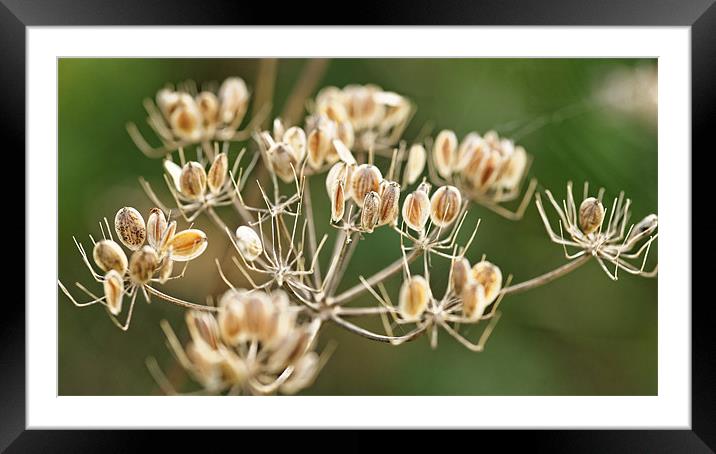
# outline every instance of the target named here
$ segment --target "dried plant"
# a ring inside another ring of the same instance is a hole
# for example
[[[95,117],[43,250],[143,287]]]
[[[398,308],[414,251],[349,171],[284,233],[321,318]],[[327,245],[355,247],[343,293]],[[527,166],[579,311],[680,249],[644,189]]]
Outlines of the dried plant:
[[[155,206],[146,225],[137,210],[122,207],[114,222],[120,241],[134,252],[129,261],[111,236],[95,243],[94,260],[105,275],[95,272],[81,244],[76,245],[96,281],[104,284],[105,296],[97,298],[80,284],[76,284],[94,300],[78,304],[60,282],[61,289],[79,306],[100,303],[106,306],[114,323],[127,330],[138,290],[189,309],[185,317],[191,340],[184,348],[166,321],[161,324],[176,360],[201,387],[200,393],[255,394],[294,393],[310,385],[328,356],[313,352],[320,329],[330,322],[358,336],[396,346],[428,334],[431,348],[437,348],[440,329],[472,351],[481,352],[500,317],[499,307],[504,297],[545,284],[577,268],[592,256],[612,279],[617,280],[619,269],[638,276],[656,276],[657,268],[645,272],[649,248],[656,238],[657,218],[655,214],[628,228],[630,201],[620,194],[608,214],[602,204],[603,190],[593,199],[585,185],[583,201],[577,209],[570,182],[566,201],[560,206],[549,191],[545,191],[559,218],[560,236],[553,231],[538,193],[535,202],[551,240],[565,247],[568,264],[517,285],[484,255],[472,265],[470,248],[478,232],[480,221],[469,228],[466,242],[460,240],[470,206],[481,205],[511,220],[521,218],[536,188],[535,178],[522,190],[532,159],[522,147],[492,131],[483,134],[470,133],[459,143],[454,132],[443,129],[434,140],[415,137],[411,146],[401,137],[416,107],[405,97],[369,84],[323,88],[309,105],[305,126],[295,125],[289,116],[274,120],[270,132],[257,119],[239,132],[249,101],[248,90],[241,79],[229,78],[217,90],[197,91],[192,83],[158,91],[156,104],[146,100],[149,124],[163,142],[161,148],[150,148],[131,124],[128,132],[146,155],[163,158],[164,177],[173,202],[167,206],[144,179],[140,182]],[[222,262],[215,259],[216,271],[227,288],[217,306],[193,304],[168,295],[152,287],[183,275],[170,276],[173,261],[189,261],[205,250],[207,240],[202,231],[191,229],[176,233],[172,212],[193,223],[204,215],[224,233],[236,253],[231,262],[242,276],[240,283],[230,280]],[[347,272],[357,247],[370,244],[370,238],[378,229],[393,232],[401,243],[394,262],[370,275],[353,278]],[[433,261],[442,261],[450,270],[446,289],[437,297],[432,287],[430,272]],[[158,383],[169,394],[177,393],[151,357],[147,364]],[[229,226],[217,209],[231,207],[241,219],[241,224]],[[313,205],[321,199],[330,205],[330,216],[323,220],[314,216]],[[132,297],[125,324],[116,320],[124,293]],[[385,283],[398,274],[402,282],[397,299],[390,296]],[[229,166],[230,141],[250,140]],[[325,182],[326,196],[311,194],[310,177]],[[367,293],[378,303],[365,306],[348,304]],[[370,330],[360,320],[380,318],[383,330]],[[478,339],[467,339],[465,327],[483,325]],[[297,91],[303,93],[315,82],[300,80]],[[502,205],[522,197],[516,212]],[[196,148],[196,159],[187,161],[185,149]],[[420,274],[410,267],[418,258],[422,264]],[[396,326],[409,326],[406,334],[395,334]],[[319,73],[315,69],[307,72],[317,82]],[[267,111],[267,105],[258,104],[253,111]],[[566,247],[579,249],[570,255]],[[641,259],[640,267],[629,262]]]

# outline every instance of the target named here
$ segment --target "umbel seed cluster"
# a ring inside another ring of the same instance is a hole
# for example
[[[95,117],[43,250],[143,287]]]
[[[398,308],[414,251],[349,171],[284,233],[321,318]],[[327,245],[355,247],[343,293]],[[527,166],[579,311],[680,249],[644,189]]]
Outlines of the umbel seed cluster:
[[[471,251],[481,221],[470,227],[466,239],[462,238],[469,209],[489,209],[509,220],[520,220],[534,195],[536,179],[525,185],[532,158],[522,146],[495,132],[470,132],[461,139],[448,128],[431,137],[429,131],[411,140],[402,137],[416,107],[406,96],[370,84],[320,88],[314,99],[305,99],[320,81],[314,61],[300,77],[287,104],[308,106],[302,121],[287,114],[274,119],[270,130],[263,127],[271,108],[271,99],[255,98],[239,76],[198,88],[193,81],[160,89],[153,100],[146,100],[147,122],[160,145],[152,147],[132,122],[127,132],[145,155],[162,160],[162,174],[171,198],[164,202],[144,178],[139,182],[154,205],[145,218],[137,209],[122,206],[115,215],[113,236],[107,219],[100,223],[102,240],[92,238],[92,261],[79,241],[74,240],[82,260],[103,292],[100,297],[78,282],[76,287],[91,299],[81,303],[59,282],[60,288],[76,306],[104,305],[112,322],[123,330],[129,329],[138,292],[184,309],[189,340],[183,343],[166,320],[160,323],[177,362],[198,385],[202,394],[291,394],[311,386],[333,348],[316,349],[321,328],[331,323],[362,338],[395,346],[426,336],[432,348],[437,348],[441,331],[474,352],[482,352],[500,317],[500,304],[506,296],[541,286],[594,259],[611,279],[616,280],[620,271],[647,277],[656,276],[658,267],[647,269],[648,252],[657,236],[658,216],[651,214],[636,224],[629,224],[631,201],[621,193],[607,210],[603,189],[593,196],[585,183],[582,201],[577,205],[570,182],[561,205],[548,189],[543,192],[558,215],[559,235],[554,231],[538,192],[534,199],[550,240],[563,247],[567,264],[516,284],[499,266]],[[227,289],[219,295],[206,295],[207,304],[192,303],[159,290],[166,282],[184,277],[189,261],[196,261],[194,270],[214,274]],[[356,248],[370,248],[371,238],[378,229],[397,236],[401,244],[394,261],[378,268],[352,262]],[[205,263],[201,257],[209,242],[206,233],[192,226],[180,231],[177,224],[200,224],[207,220],[217,226],[236,255],[226,262]],[[146,362],[157,383],[168,394],[179,393],[152,357]],[[445,289],[434,288],[430,272],[436,261],[450,268]],[[273,80],[260,70],[256,93],[270,93]],[[325,204],[331,217],[324,219],[314,216],[314,204]],[[363,320],[379,317],[383,330],[368,329]],[[386,282],[399,279],[399,293],[391,298]],[[318,179],[326,194],[312,194],[311,179]],[[521,199],[514,211],[505,205]],[[239,278],[229,279],[228,265]],[[174,272],[175,264],[184,262],[181,272]],[[224,221],[238,216],[240,223]]]

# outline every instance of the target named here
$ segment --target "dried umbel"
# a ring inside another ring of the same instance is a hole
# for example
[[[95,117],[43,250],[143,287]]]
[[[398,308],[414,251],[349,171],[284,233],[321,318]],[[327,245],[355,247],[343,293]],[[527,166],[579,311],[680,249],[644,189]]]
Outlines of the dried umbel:
[[[431,205],[429,196],[427,191],[424,189],[419,188],[419,189],[408,195],[403,202],[402,213],[402,218],[409,227],[415,231],[422,232],[431,213]]]
[[[437,189],[431,198],[430,203],[430,217],[433,223],[439,227],[445,227],[451,224],[458,216],[462,207],[462,198],[459,190],[453,186],[444,186]]]
[[[579,208],[579,224],[582,230],[586,235],[594,232],[600,228],[604,219],[605,211],[603,206],[600,201],[593,197],[589,197],[582,202]]]
[[[398,309],[402,318],[406,320],[418,320],[426,309],[431,298],[431,291],[428,283],[423,276],[415,275],[404,281],[401,287],[399,297],[399,304]]]
[[[360,164],[354,171],[351,178],[351,184],[352,186],[351,195],[356,204],[361,208],[367,194],[372,191],[377,193],[379,190],[382,177],[380,170],[376,166],[369,164]]]
[[[99,268],[106,272],[114,270],[122,275],[126,272],[128,265],[128,260],[126,255],[120,246],[115,241],[103,239],[97,242],[94,247],[93,252],[93,257],[95,262]]]
[[[376,191],[370,191],[365,196],[361,213],[361,229],[368,233],[372,232],[374,228],[378,223],[381,214],[380,210],[381,206],[381,198]]]
[[[122,207],[117,213],[115,217],[114,224],[115,230],[121,242],[128,248],[133,251],[137,251],[144,243],[146,236],[146,226],[143,218],[137,210],[131,207]]]
[[[500,268],[494,264],[488,261],[482,260],[474,265],[472,269],[472,276],[475,282],[481,285],[484,289],[484,296],[485,300],[488,305],[494,301],[498,297],[502,287],[502,274]]]
[[[207,175],[203,166],[199,162],[191,161],[186,163],[181,172],[179,181],[181,194],[192,200],[198,200],[203,196],[207,186]]]
[[[263,246],[260,237],[251,227],[243,225],[238,227],[235,233],[236,239],[236,244],[240,253],[245,260],[250,261],[256,260],[263,252]]]

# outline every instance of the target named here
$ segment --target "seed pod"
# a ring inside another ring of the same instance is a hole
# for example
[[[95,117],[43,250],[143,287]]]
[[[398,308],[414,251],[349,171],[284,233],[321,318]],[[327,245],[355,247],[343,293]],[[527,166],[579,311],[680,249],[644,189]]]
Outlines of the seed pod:
[[[96,264],[102,271],[107,272],[111,270],[115,270],[122,275],[126,272],[128,265],[128,260],[126,255],[120,246],[115,242],[111,240],[101,240],[95,244],[93,251],[93,257]]]
[[[155,207],[151,209],[146,225],[147,233],[147,243],[156,250],[159,250],[162,237],[168,226],[166,218],[164,214],[160,209]]]
[[[235,233],[236,235],[236,244],[240,253],[244,259],[250,262],[258,258],[263,253],[263,246],[259,235],[249,226],[242,225],[238,227]]]
[[[354,164],[349,165],[341,161],[333,165],[326,176],[326,190],[330,199],[335,184],[339,181],[343,182],[345,196],[349,198],[349,190],[352,185],[352,180],[356,167]]]
[[[222,297],[223,304],[220,306],[224,309],[218,313],[218,323],[220,330],[222,340],[229,346],[235,346],[244,341],[247,335],[244,317],[244,307],[243,300],[237,295],[233,295],[229,298]],[[227,293],[232,292],[230,289]]]
[[[507,190],[511,190],[517,187],[524,174],[527,164],[527,155],[525,150],[522,146],[517,146],[508,158],[501,171],[498,177],[498,181],[501,187]]]
[[[604,219],[605,213],[603,205],[595,197],[589,197],[582,202],[579,208],[579,222],[581,229],[585,234],[589,234],[599,229]]]
[[[334,187],[333,191],[331,195],[331,219],[334,223],[340,221],[343,217],[345,210],[345,198],[343,182],[339,180],[334,183]]]
[[[463,257],[454,261],[452,267],[452,274],[451,278],[452,286],[456,295],[461,295],[463,291],[472,280],[472,272],[469,260]]]
[[[384,116],[385,107],[377,103],[374,96],[380,89],[373,85],[367,85],[363,86],[355,85],[344,86],[343,92],[347,98],[347,108],[349,117],[356,130],[367,129],[377,125]]]
[[[228,349],[222,349],[221,352],[222,359],[220,363],[221,374],[223,382],[238,385],[243,383],[248,377],[250,372],[246,362],[233,351]]]
[[[273,122],[273,139],[276,141],[280,141],[283,139],[285,132],[285,127],[282,120],[280,118],[276,118]]]
[[[461,294],[462,306],[463,315],[471,321],[475,321],[481,318],[488,304],[485,294],[485,289],[480,283],[472,282],[466,286]]]
[[[488,261],[481,261],[474,265],[472,269],[472,276],[475,281],[483,286],[486,300],[486,303],[489,305],[496,299],[500,292],[502,287],[502,274],[500,268]]]
[[[457,142],[457,138],[454,132],[449,130],[443,130],[437,135],[433,148],[433,157],[436,168],[439,174],[444,178],[450,177],[456,164]]]
[[[450,225],[457,217],[460,211],[462,201],[460,192],[455,186],[442,186],[436,191],[431,198],[430,216],[433,223],[439,227],[444,227]]]
[[[134,252],[130,258],[129,265],[129,275],[132,281],[136,284],[144,284],[150,281],[159,264],[159,260],[157,254],[154,249],[149,246],[144,246],[139,250]]]
[[[216,195],[220,193],[226,181],[228,170],[228,158],[226,153],[220,153],[215,157],[207,175],[207,184],[211,193]]]
[[[365,196],[361,213],[361,229],[366,232],[371,233],[378,222],[380,215],[381,199],[378,193],[374,191],[370,191]]]
[[[273,318],[265,340],[264,341],[266,348],[273,349],[284,339],[286,335],[295,328],[297,312],[290,310],[290,303],[289,298],[286,292],[280,289],[276,289],[269,295],[274,308],[273,313]]]
[[[369,164],[360,164],[354,171],[351,178],[351,195],[356,204],[361,207],[366,196],[370,191],[378,192],[382,177],[380,170],[376,166]]]
[[[181,191],[181,187],[180,180],[181,176],[182,168],[171,160],[165,159],[163,163],[165,170],[170,177],[177,191]]]
[[[139,212],[135,209],[131,207],[122,207],[116,214],[114,224],[116,232],[121,242],[128,248],[133,251],[138,250],[144,243],[146,236],[146,228],[144,220]]]
[[[332,136],[326,127],[319,127],[311,131],[307,139],[308,164],[315,170],[319,169],[323,164],[332,146],[331,142]]]
[[[231,77],[224,80],[218,92],[220,102],[219,119],[226,124],[235,124],[239,123],[245,114],[249,98],[249,93],[245,83],[240,77]]]
[[[497,132],[493,130],[489,130],[491,131],[486,132],[483,137],[484,140],[490,148],[498,148],[500,143],[500,138]]]
[[[461,173],[470,160],[475,148],[479,147],[482,142],[482,139],[478,133],[474,132],[469,132],[463,139],[458,148],[456,162],[453,170]]]
[[[397,182],[385,180],[380,184],[380,206],[378,224],[380,226],[388,224],[395,224],[397,220],[399,208],[400,186]]]
[[[418,320],[426,309],[431,296],[431,292],[427,282],[422,276],[416,275],[403,282],[399,295],[399,312],[402,318],[409,321],[414,321]]]
[[[353,155],[347,146],[340,140],[334,139],[332,143],[334,149],[338,155],[339,159],[347,164],[355,164],[357,163]]]
[[[107,306],[111,314],[116,316],[121,312],[122,306],[122,302],[124,291],[123,274],[120,274],[116,269],[110,269],[105,275],[103,283],[104,292]]]
[[[169,279],[173,270],[173,261],[170,257],[165,257],[163,261],[159,270],[159,282],[162,284],[166,283]]]
[[[481,160],[476,174],[470,175],[473,186],[482,191],[486,191],[492,187],[496,180],[500,172],[500,170],[506,161],[499,151],[493,149],[485,154],[485,155]]]
[[[304,355],[310,344],[311,337],[311,333],[309,329],[302,327],[290,331],[278,344],[275,348],[273,354],[269,357],[267,365],[268,369],[275,372],[283,370],[287,367],[294,363]]]
[[[182,262],[193,260],[204,252],[208,245],[208,240],[206,235],[203,231],[196,229],[188,229],[177,233],[173,236],[169,242],[169,249],[172,260]]]
[[[170,242],[173,238],[176,232],[176,228],[177,224],[176,221],[171,221],[163,232],[159,242],[159,244],[157,252],[162,256],[166,254],[169,250]]]
[[[290,377],[284,383],[281,387],[281,392],[284,394],[294,394],[306,388],[312,384],[316,376],[320,362],[318,354],[314,352],[308,352],[298,360],[294,366],[294,370]]]
[[[629,236],[629,239],[639,236],[645,236],[650,234],[657,228],[658,224],[658,218],[656,214],[649,214],[633,227],[631,232]]]
[[[193,342],[189,342],[185,348],[186,354],[196,374],[198,380],[204,388],[210,391],[214,390],[219,391],[223,385],[222,380],[222,372],[220,366],[222,358],[219,352],[212,351],[206,347],[200,346]]]
[[[192,97],[185,93],[181,93],[179,101],[177,105],[172,112],[169,120],[169,124],[174,134],[182,140],[189,142],[195,142],[201,139],[203,122],[202,115],[196,103]]]
[[[405,181],[409,184],[413,184],[422,175],[426,163],[427,155],[425,148],[421,144],[416,144],[411,146],[410,150],[409,150],[407,162],[405,168]]]
[[[430,214],[430,200],[426,192],[422,190],[417,190],[407,196],[403,204],[402,211],[402,217],[406,224],[412,229],[419,232],[423,231],[424,228]]]
[[[263,341],[267,338],[270,331],[271,320],[273,316],[274,307],[266,294],[262,292],[247,293],[243,299],[244,311],[244,322],[247,336],[249,340],[256,340]]]
[[[213,92],[203,91],[197,95],[196,100],[198,108],[201,113],[204,123],[204,127],[214,129],[218,119],[219,109],[219,101],[217,97]]]
[[[331,100],[331,101],[324,103],[321,107],[320,113],[324,115],[331,120],[337,123],[342,123],[348,121],[348,115],[346,110],[344,106],[337,100]]]
[[[215,317],[209,313],[195,310],[191,310],[186,313],[185,317],[189,333],[195,345],[214,351],[219,350],[220,344],[220,339],[219,326]]]
[[[345,146],[349,149],[353,148],[355,141],[355,136],[353,128],[351,124],[347,121],[338,123],[336,127],[336,135],[338,139],[342,141]]]
[[[180,177],[180,192],[186,197],[193,200],[197,200],[201,198],[206,190],[207,176],[205,169],[199,162],[191,161],[186,163],[182,170]]]
[[[156,97],[156,103],[163,115],[168,120],[179,102],[179,93],[167,88],[163,88],[158,91]]]
[[[306,135],[303,129],[298,127],[291,127],[282,135],[282,141],[291,146],[295,152],[296,156],[297,162],[302,162],[306,155],[307,140]]]
[[[284,182],[290,182],[294,180],[294,175],[298,174],[299,170],[297,167],[299,162],[297,153],[290,145],[284,142],[278,142],[271,147],[268,151],[267,154],[271,164],[271,167],[275,174]]]

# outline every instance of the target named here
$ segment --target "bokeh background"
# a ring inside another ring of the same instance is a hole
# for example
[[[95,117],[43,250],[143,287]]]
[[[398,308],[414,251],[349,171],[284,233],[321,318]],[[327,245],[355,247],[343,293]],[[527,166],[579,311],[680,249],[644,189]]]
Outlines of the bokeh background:
[[[315,382],[304,394],[334,395],[657,395],[657,281],[622,274],[617,282],[610,281],[593,261],[569,275],[542,288],[507,298],[500,307],[504,313],[483,354],[471,353],[442,332],[438,350],[430,349],[426,338],[397,347],[372,342],[329,326],[322,331],[319,344],[336,341],[337,349]],[[436,129],[451,128],[461,137],[473,129],[482,133],[491,128],[521,135],[519,141],[535,159],[530,173],[539,179],[539,189],[551,188],[560,199],[570,178],[579,189],[584,181],[607,188],[607,201],[623,189],[633,200],[633,220],[657,211],[657,144],[656,111],[641,102],[653,95],[654,85],[638,83],[618,105],[606,105],[595,96],[603,87],[618,84],[614,75],[656,70],[656,60],[592,59],[338,59],[331,62],[320,86],[371,82],[411,98],[419,108],[404,137],[413,138],[427,121],[432,121]],[[146,214],[152,206],[137,182],[142,175],[166,198],[160,161],[147,159],[135,148],[124,128],[129,120],[144,126],[142,102],[166,83],[188,80],[221,82],[226,76],[241,75],[250,87],[256,86],[257,60],[61,59],[59,63],[59,276],[64,283],[82,282],[97,290],[73,245],[72,234],[88,244],[87,233],[99,234],[97,222],[105,216],[112,220],[117,209],[128,204]],[[165,345],[159,322],[167,318],[182,339],[187,337],[181,309],[155,300],[150,306],[139,298],[129,333],[116,330],[101,307],[76,308],[58,291],[59,325],[59,394],[64,395],[141,395],[161,393],[145,367],[145,358],[153,355],[182,392],[197,389],[176,366]],[[484,253],[519,282],[564,264],[562,248],[549,241],[533,203],[522,221],[508,221],[478,206],[470,211],[470,221],[483,218],[479,233],[469,255],[475,261]],[[226,290],[215,271],[213,257],[225,257],[228,241],[203,217],[198,223],[210,236],[208,251],[192,263],[184,280],[166,286],[170,294],[197,302]],[[359,273],[367,274],[399,257],[398,239],[386,229],[377,229],[356,252],[343,287],[355,285]],[[280,60],[274,99],[274,115],[280,111],[306,61]],[[318,230],[331,232],[323,180],[317,177],[312,183],[316,216],[327,221]],[[449,262],[436,260],[431,271],[436,293],[442,294]],[[239,222],[231,210],[221,213],[231,226]],[[389,281],[388,290],[397,297],[398,278]],[[366,296],[356,304],[375,304]],[[240,147],[232,146],[232,158]]]

